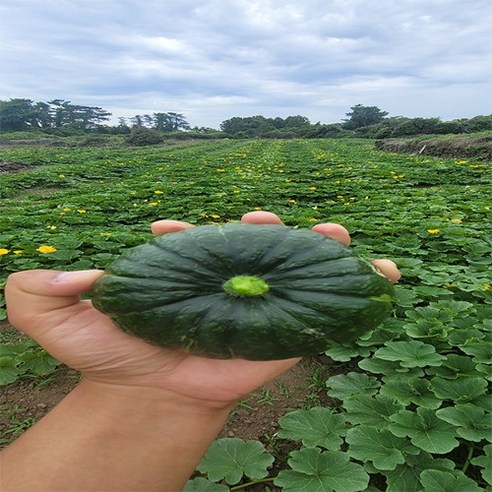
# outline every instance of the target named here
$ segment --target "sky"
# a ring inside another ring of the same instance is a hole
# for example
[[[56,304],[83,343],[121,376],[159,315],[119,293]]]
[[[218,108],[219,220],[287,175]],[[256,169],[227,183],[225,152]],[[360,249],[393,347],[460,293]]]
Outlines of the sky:
[[[221,122],[230,118],[260,115],[267,117],[305,116],[313,123],[340,123],[354,105],[377,106],[391,116],[438,117],[447,120],[492,114],[492,0],[165,0],[0,0],[0,100],[23,98],[46,102],[52,99],[64,99],[76,104],[102,107],[113,114],[111,122],[117,122],[117,118],[159,112],[177,112],[183,114],[191,126],[219,128]]]

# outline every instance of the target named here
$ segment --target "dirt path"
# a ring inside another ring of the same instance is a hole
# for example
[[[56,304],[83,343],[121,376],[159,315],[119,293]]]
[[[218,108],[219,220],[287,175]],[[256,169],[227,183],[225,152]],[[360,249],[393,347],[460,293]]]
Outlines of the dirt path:
[[[29,165],[21,163],[5,161],[0,161],[0,174],[2,174],[13,173],[32,169],[34,167]]]

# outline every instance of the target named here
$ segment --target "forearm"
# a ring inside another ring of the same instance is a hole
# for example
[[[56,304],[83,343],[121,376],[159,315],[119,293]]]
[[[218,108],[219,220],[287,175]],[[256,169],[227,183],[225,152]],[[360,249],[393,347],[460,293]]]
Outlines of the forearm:
[[[196,407],[187,402],[181,402],[155,389],[122,390],[116,393],[99,384],[84,381],[53,410],[3,452],[1,460],[1,490],[8,492],[34,491],[39,492],[51,491],[104,492],[113,491],[172,492],[181,490],[203,455],[222,427],[229,413],[229,408],[216,409]]]

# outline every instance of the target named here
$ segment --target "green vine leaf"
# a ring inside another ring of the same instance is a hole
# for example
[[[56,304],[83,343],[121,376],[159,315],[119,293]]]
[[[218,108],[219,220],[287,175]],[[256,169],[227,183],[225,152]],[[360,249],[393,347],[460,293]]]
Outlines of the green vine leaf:
[[[480,363],[488,365],[492,365],[492,351],[489,343],[474,342],[474,343],[465,344],[459,347],[461,350],[468,355],[471,355],[474,362]]]
[[[292,470],[282,470],[274,480],[275,485],[281,487],[284,492],[351,492],[362,491],[366,489],[370,478],[361,465],[349,461],[349,456],[345,453],[338,451],[322,451],[318,448],[303,448],[291,453],[288,463]]]
[[[405,439],[397,437],[386,429],[379,430],[375,427],[367,426],[358,426],[347,431],[346,441],[349,445],[348,454],[356,459],[364,462],[371,461],[377,470],[394,470],[396,466],[405,462],[405,454],[419,454],[420,450],[412,445]]]
[[[467,477],[462,473],[455,474],[450,471],[432,470],[424,470],[420,475],[420,481],[423,487],[422,492],[454,492],[458,491],[463,492],[479,492],[484,491],[474,481]]]
[[[426,368],[426,374],[434,376],[439,376],[445,379],[456,379],[461,376],[482,376],[476,368],[475,364],[470,357],[456,354],[448,354],[442,366]]]
[[[223,438],[214,441],[202,459],[197,468],[200,472],[206,474],[209,479],[214,482],[224,479],[228,484],[233,485],[239,482],[244,475],[253,479],[261,479],[268,475],[267,468],[273,464],[274,457],[266,452],[262,443],[258,441],[247,441],[237,438]]]
[[[362,393],[371,395],[376,394],[381,383],[374,377],[369,376],[365,374],[354,372],[350,372],[347,374],[334,376],[329,378],[326,382],[326,386],[329,388],[328,393],[329,396],[342,400],[353,395]]]
[[[380,395],[373,396],[363,394],[351,396],[343,401],[343,406],[346,411],[346,419],[353,424],[360,424],[371,425],[380,428],[386,427],[390,422],[389,417],[401,410],[404,409],[404,405],[391,397]]]
[[[413,305],[417,303],[421,300],[416,293],[407,287],[397,285],[395,288],[395,305],[402,307],[413,307]]]
[[[426,344],[420,341],[413,340],[411,341],[403,341],[389,342],[386,347],[382,347],[375,352],[374,357],[385,360],[395,361],[399,361],[401,366],[411,368],[415,367],[440,366],[446,358],[446,357],[437,353],[433,345]]]
[[[485,454],[472,459],[471,463],[482,468],[481,473],[484,480],[490,485],[492,485],[492,444],[484,446],[483,450]]]
[[[456,438],[456,431],[454,426],[438,418],[433,411],[427,408],[420,407],[414,412],[407,410],[402,410],[396,414],[390,417],[392,422],[388,428],[396,437],[409,437],[414,445],[422,449],[431,453],[442,454],[447,453],[459,445],[459,441]]]
[[[225,485],[212,482],[202,477],[198,477],[188,481],[182,492],[228,492],[230,491],[229,487],[225,486]]]
[[[308,410],[298,410],[290,412],[280,419],[279,422],[281,428],[278,432],[279,437],[302,442],[307,447],[319,446],[331,450],[338,450],[343,442],[340,436],[344,436],[346,426],[344,414],[334,414],[329,408],[319,407],[315,407]]]
[[[434,322],[426,320],[419,320],[413,323],[409,323],[405,325],[406,332],[409,337],[414,338],[434,339],[440,341],[445,340],[448,334],[452,329],[452,327],[446,325],[441,322]]]
[[[367,332],[359,337],[356,342],[356,346],[369,348],[374,347],[378,347],[389,341],[397,339],[399,332],[404,333],[404,323],[402,320],[395,318],[388,318],[376,329]]]
[[[60,362],[58,361],[41,348],[37,348],[26,352],[19,356],[19,360],[22,361],[23,365],[31,372],[37,375],[41,376],[49,374],[53,372],[55,368],[59,366]]]
[[[436,414],[439,418],[457,427],[457,434],[461,437],[469,441],[476,442],[480,442],[483,438],[492,443],[492,430],[491,417],[483,409],[472,404],[465,404],[463,405],[457,405],[453,407],[449,407],[438,410]]]
[[[19,367],[19,363],[15,361],[12,357],[8,356],[0,356],[0,386],[7,385],[16,381],[19,375],[23,373],[22,369]]]
[[[401,367],[398,361],[392,361],[379,359],[372,357],[361,360],[358,364],[359,367],[365,371],[376,374],[382,374],[386,376],[397,376],[399,375],[403,377],[421,377],[425,374],[422,369],[417,367],[413,368]]]
[[[421,378],[407,378],[403,380],[400,378],[394,378],[385,381],[380,390],[380,394],[390,398],[392,397],[403,404],[408,405],[411,403],[427,408],[436,409],[440,407],[442,403],[441,399],[437,398],[431,390],[431,386],[429,381]]]
[[[466,313],[473,314],[476,310],[474,304],[469,302],[464,301],[448,300],[443,300],[439,301],[430,303],[430,307],[435,308],[442,312],[448,313],[452,318],[456,318],[459,314]]]
[[[453,315],[445,310],[438,307],[425,306],[427,307],[418,307],[413,310],[406,311],[407,317],[415,321],[422,321],[424,320],[433,323],[443,323],[447,324],[453,319]]]
[[[370,350],[364,347],[359,347],[356,345],[342,345],[335,346],[326,351],[325,354],[333,360],[341,362],[347,362],[353,358],[359,356],[366,357],[370,354]]]
[[[486,394],[488,384],[484,378],[470,377],[461,377],[453,380],[445,379],[438,377],[434,377],[431,381],[431,389],[436,396],[444,400],[449,400],[455,403],[472,403],[480,397]]]
[[[446,459],[438,459],[434,458],[426,452],[422,452],[418,455],[407,455],[404,464],[400,465],[394,470],[388,471],[384,471],[387,483],[387,488],[386,492],[416,492],[421,491],[420,476],[421,472],[428,469],[437,469],[446,471],[450,470],[454,470],[454,462]]]
[[[451,331],[448,338],[448,343],[452,346],[456,346],[461,348],[467,344],[474,343],[478,340],[485,338],[485,334],[478,329],[468,328],[462,329],[456,329]]]

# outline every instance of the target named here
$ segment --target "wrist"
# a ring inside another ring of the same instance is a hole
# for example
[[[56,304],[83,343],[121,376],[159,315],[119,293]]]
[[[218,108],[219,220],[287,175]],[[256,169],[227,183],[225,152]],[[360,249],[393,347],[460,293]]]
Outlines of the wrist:
[[[221,430],[229,414],[230,407],[213,408],[209,405],[201,405],[168,391],[147,387],[127,387],[92,381],[86,379],[79,384],[63,401],[8,448],[3,455],[4,472],[2,478],[7,490],[166,490],[181,490],[210,444]]]
[[[161,416],[170,414],[191,415],[211,417],[227,414],[232,410],[235,402],[225,402],[199,399],[178,393],[169,389],[140,386],[120,385],[105,383],[88,379],[83,379],[73,392],[75,397],[80,398],[87,402],[94,401],[99,407],[103,407],[114,414],[115,418],[121,417],[126,420],[128,411],[136,413],[141,416],[155,419]]]

